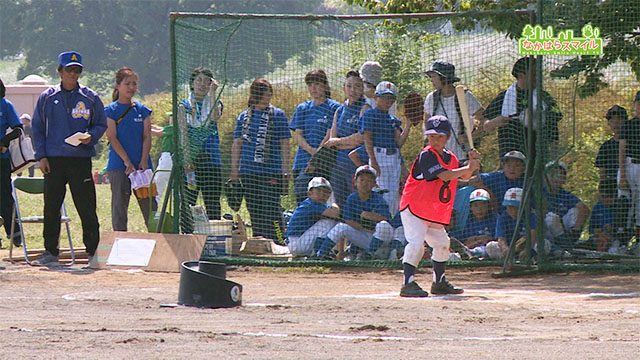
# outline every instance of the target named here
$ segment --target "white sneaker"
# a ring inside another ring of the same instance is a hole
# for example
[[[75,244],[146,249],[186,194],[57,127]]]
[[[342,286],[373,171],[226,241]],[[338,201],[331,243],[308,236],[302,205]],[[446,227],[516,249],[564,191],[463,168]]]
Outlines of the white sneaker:
[[[393,261],[398,260],[397,251],[397,249],[392,249],[389,254],[388,260]]]

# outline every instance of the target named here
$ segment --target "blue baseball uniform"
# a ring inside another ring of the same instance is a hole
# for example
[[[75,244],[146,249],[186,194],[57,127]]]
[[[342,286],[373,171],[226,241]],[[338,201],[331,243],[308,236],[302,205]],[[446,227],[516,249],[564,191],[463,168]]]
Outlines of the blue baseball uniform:
[[[495,231],[495,238],[505,238],[508,245],[512,242],[513,235],[516,231],[516,227],[515,229],[517,219],[515,219],[508,215],[506,211],[503,211],[498,217],[496,222]],[[516,240],[521,237],[526,235],[526,228],[524,222],[521,222],[520,227],[517,231],[518,233]],[[536,221],[534,216],[530,216],[530,227],[532,230],[536,228]]]
[[[603,230],[607,227],[613,227],[614,220],[613,214],[613,210],[602,203],[599,200],[593,208],[590,219],[589,230],[590,235],[594,235],[597,230]]]
[[[4,137],[8,128],[22,127],[22,124],[20,120],[12,103],[8,100],[4,98],[0,98],[0,138]],[[8,151],[4,152],[5,153],[0,153],[1,158],[7,159],[11,156]]]
[[[374,212],[388,219],[390,218],[387,204],[384,199],[380,194],[373,192],[367,200],[363,201],[359,196],[357,192],[353,192],[347,199],[343,211],[343,220],[350,220],[361,223],[360,213],[364,211]]]
[[[580,199],[571,193],[561,188],[557,193],[551,193],[545,190],[543,191],[543,195],[547,203],[547,211],[552,212],[562,217],[571,209],[575,207],[579,202],[580,204]]]
[[[512,180],[507,178],[502,170],[488,173],[481,173],[479,176],[483,183],[492,194],[492,198],[501,201],[504,197],[504,195],[508,189],[513,188],[523,188],[524,176],[522,176],[516,180]]]
[[[285,235],[286,237],[293,236],[300,236],[316,222],[321,219],[322,213],[330,207],[325,203],[321,203],[308,198],[307,198],[295,209],[289,221]]]
[[[133,106],[131,110],[127,112],[126,116],[116,126],[116,132],[118,140],[124,149],[132,164],[137,167],[142,158],[142,147],[144,127],[144,122],[149,120],[152,110],[139,102],[135,102],[131,105],[118,103],[117,101],[105,106],[105,112],[106,116],[111,119],[118,119],[131,106]],[[123,161],[110,144],[109,147],[109,154],[106,167],[107,171],[118,170],[125,170],[125,166]],[[147,165],[150,169],[153,164],[149,156]]]
[[[485,219],[478,219],[471,215],[462,229],[452,232],[451,235],[459,240],[464,241],[470,237],[479,236],[483,236],[483,235],[491,237],[495,234],[496,224],[497,218],[495,213],[489,213]]]
[[[292,131],[299,130],[303,131],[303,136],[307,143],[314,148],[318,148],[325,137],[332,124],[333,117],[336,110],[341,104],[332,99],[327,99],[317,107],[313,100],[308,100],[298,105],[294,113],[289,127]],[[311,157],[311,155],[299,146],[294,159],[293,169],[296,173],[305,169]]]
[[[336,164],[331,179],[330,178],[336,202],[338,205],[342,206],[346,200],[346,197],[353,191],[352,178],[355,173],[356,167],[354,163],[349,159],[348,154],[353,149],[345,149],[337,151]],[[337,129],[336,136],[340,138],[348,137],[360,131],[360,112],[364,103],[364,97],[353,104],[349,104],[345,101],[336,111],[337,116],[336,125]]]
[[[389,212],[394,215],[398,212],[400,199],[399,186],[401,167],[402,162],[398,145],[395,139],[396,131],[401,131],[401,121],[394,116],[375,108],[367,110],[363,115],[360,129],[361,133],[372,132],[372,141],[374,153],[381,172],[378,176],[377,182],[379,187],[390,191],[383,195],[389,206]]]

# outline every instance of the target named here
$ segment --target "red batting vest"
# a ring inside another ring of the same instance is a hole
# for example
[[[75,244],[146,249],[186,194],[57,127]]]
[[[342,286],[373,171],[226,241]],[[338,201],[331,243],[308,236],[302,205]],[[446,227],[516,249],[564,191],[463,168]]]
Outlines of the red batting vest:
[[[416,179],[413,177],[414,169],[418,162],[420,154],[412,165],[411,174],[406,181],[401,198],[400,207],[401,212],[408,207],[412,214],[424,220],[445,225],[449,224],[453,207],[458,178],[445,182],[439,178],[429,181],[422,179]],[[429,151],[436,155],[437,160],[444,169],[448,170],[452,170],[459,167],[459,162],[455,154],[451,153],[451,158],[449,164],[446,164],[440,155],[429,144],[421,152]],[[428,169],[419,169],[424,173]]]

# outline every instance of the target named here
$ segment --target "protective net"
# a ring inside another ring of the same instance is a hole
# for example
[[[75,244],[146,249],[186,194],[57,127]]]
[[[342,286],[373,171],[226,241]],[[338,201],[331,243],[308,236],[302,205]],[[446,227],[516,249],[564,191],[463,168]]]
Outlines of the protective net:
[[[607,168],[605,177],[612,177],[613,149],[594,166],[596,144],[606,138],[604,114],[611,104],[629,104],[630,90],[638,85],[627,67],[616,67],[615,83],[600,100],[577,98],[579,76],[551,78],[551,71],[561,71],[571,58],[566,56],[524,57],[518,54],[517,40],[482,26],[487,17],[503,16],[534,24],[534,15],[524,10],[466,14],[423,14],[339,17],[317,16],[207,14],[172,14],[172,39],[175,146],[173,158],[176,221],[181,232],[224,235],[231,230],[230,220],[239,214],[246,224],[248,237],[267,238],[285,247],[295,258],[382,260],[395,267],[406,243],[399,211],[400,193],[414,161],[425,145],[423,116],[442,115],[449,119],[453,132],[446,145],[463,162],[471,148],[463,119],[466,112],[471,119],[473,145],[482,155],[480,174],[458,188],[449,231],[452,238],[452,257],[503,261],[508,254],[525,262],[546,257],[565,258],[573,255],[597,257],[595,250],[614,253],[606,259],[630,256],[633,227],[628,217],[598,232],[589,225],[589,210],[599,201],[597,168]],[[603,231],[616,231],[621,225],[626,235],[618,239],[618,251],[612,237],[606,245],[596,237]],[[534,234],[538,232],[546,242],[545,251],[537,256]],[[465,86],[462,102],[455,89],[458,84]],[[609,182],[602,181],[600,188],[609,192]],[[618,211],[630,214],[628,203]],[[515,207],[515,215],[509,215],[507,208]],[[463,23],[466,30],[456,30]]]

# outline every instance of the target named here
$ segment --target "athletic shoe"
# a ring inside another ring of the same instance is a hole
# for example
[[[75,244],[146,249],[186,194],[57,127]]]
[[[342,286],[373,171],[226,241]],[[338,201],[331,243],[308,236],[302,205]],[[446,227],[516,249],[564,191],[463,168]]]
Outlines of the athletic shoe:
[[[403,297],[428,297],[428,292],[424,290],[414,281],[413,281],[401,287],[400,296]]]
[[[17,247],[21,247],[22,245],[22,238],[20,234],[21,233],[17,233],[13,235],[12,241],[14,246]]]
[[[53,266],[58,265],[58,256],[55,256],[50,253],[46,251],[41,255],[41,257],[40,258],[35,260],[31,262],[32,265],[37,266]]]
[[[461,288],[456,287],[447,281],[449,280],[444,279],[444,280],[438,283],[432,283],[431,289],[431,293],[435,295],[461,294],[465,291]]]

